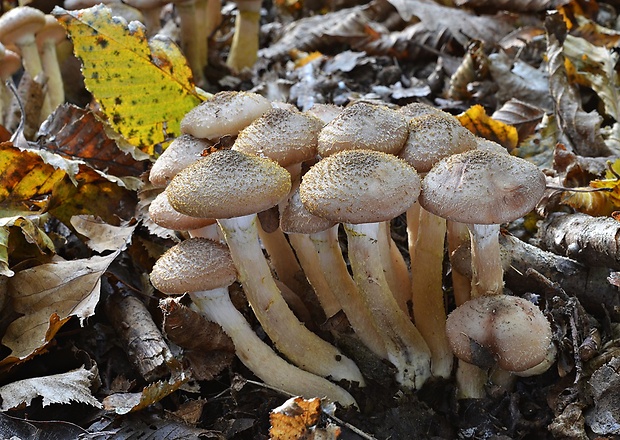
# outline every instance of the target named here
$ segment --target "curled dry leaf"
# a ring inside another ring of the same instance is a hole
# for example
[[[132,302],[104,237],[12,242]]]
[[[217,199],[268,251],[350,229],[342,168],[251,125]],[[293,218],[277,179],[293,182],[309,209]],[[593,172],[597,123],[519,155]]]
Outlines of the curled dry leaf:
[[[90,389],[94,378],[97,373],[96,366],[89,370],[81,368],[64,373],[16,381],[0,387],[0,396],[2,400],[0,410],[5,411],[24,405],[29,406],[34,398],[42,397],[42,406],[45,407],[51,404],[68,404],[74,402],[82,403],[102,409],[102,404],[93,396]]]
[[[44,349],[64,323],[72,316],[78,317],[81,322],[93,314],[99,300],[101,277],[118,254],[118,251],[104,257],[95,256],[87,259],[56,262],[42,265],[16,273],[9,281],[8,293],[12,300],[15,311],[23,315],[9,325],[1,342],[11,350],[11,354],[0,362],[0,368],[24,361]]]
[[[77,232],[87,238],[86,245],[96,252],[102,252],[112,250],[124,250],[131,241],[132,236],[137,224],[129,225],[128,223],[124,223],[119,226],[110,225],[95,217],[91,216],[82,215],[80,216],[73,216],[70,221]]]
[[[340,436],[341,430],[337,425],[329,424],[323,428],[318,426],[324,411],[322,407],[321,400],[317,398],[309,399],[304,399],[301,397],[294,397],[289,399],[282,405],[272,410],[270,416],[270,420],[271,426],[269,431],[271,440],[278,440],[311,439],[335,440]],[[327,409],[329,412],[334,410]]]
[[[537,125],[541,122],[545,112],[542,108],[516,99],[510,99],[492,114],[493,119],[515,127],[517,129],[519,141],[523,140],[534,133]]]
[[[455,3],[458,6],[465,6],[471,8],[480,8],[494,10],[521,12],[532,12],[543,11],[549,9],[555,9],[560,6],[569,2],[569,0],[456,0]]]

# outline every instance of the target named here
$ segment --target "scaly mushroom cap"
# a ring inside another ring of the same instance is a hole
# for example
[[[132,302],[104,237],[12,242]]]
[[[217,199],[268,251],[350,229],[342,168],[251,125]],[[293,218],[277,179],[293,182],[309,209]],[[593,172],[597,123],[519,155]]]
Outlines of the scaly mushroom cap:
[[[310,234],[323,231],[335,226],[336,222],[312,214],[306,209],[301,200],[299,193],[299,188],[296,188],[289,196],[286,202],[281,204],[282,208],[280,214],[280,228],[283,232],[288,233]]]
[[[399,108],[397,111],[407,118],[409,120],[413,118],[422,116],[430,114],[436,114],[449,115],[449,114],[439,109],[427,104],[414,102]]]
[[[162,227],[178,231],[188,231],[205,227],[215,223],[216,219],[208,219],[188,216],[180,213],[173,209],[168,201],[166,193],[162,192],[152,201],[149,207],[149,217],[154,223]]]
[[[404,160],[412,166],[419,172],[427,172],[442,158],[476,148],[476,138],[471,132],[461,125],[457,119],[449,114],[436,112],[413,118],[408,121],[409,136],[398,156]]]
[[[211,143],[203,139],[199,139],[187,134],[183,134],[175,139],[155,162],[149,174],[149,180],[152,185],[156,187],[165,187],[179,171],[202,157],[201,154],[205,149],[211,146]]]
[[[403,146],[408,136],[407,119],[396,111],[384,106],[375,105],[364,103],[355,103],[343,109],[340,114],[323,127],[319,135],[318,144],[318,152],[323,158],[339,151],[348,150],[364,149],[381,151],[392,154],[397,154]]]
[[[446,332],[451,347],[455,355],[463,361],[488,369],[495,361],[501,369],[517,372],[528,370],[544,361],[553,347],[551,343],[552,334],[550,324],[540,310],[533,304],[522,298],[506,295],[486,295],[467,301],[452,312],[447,319]]]
[[[39,10],[28,6],[22,6],[9,10],[0,17],[0,41],[5,44],[10,43],[18,44],[26,38],[34,40],[34,34],[45,25],[45,14]]]
[[[419,201],[421,206],[432,213],[449,220],[472,224],[499,224],[520,218],[532,210],[541,198],[545,189],[545,176],[534,164],[510,155],[478,150],[472,150],[445,158],[436,164],[423,180]]]
[[[254,93],[225,91],[217,93],[211,98],[188,112],[181,122],[181,132],[195,136],[194,137],[213,140],[226,135],[234,136],[253,121],[272,108],[270,102],[262,96]]]
[[[272,108],[250,124],[240,132],[232,148],[233,150],[268,158],[274,160],[284,167],[312,159],[316,156],[318,135],[323,123],[318,119],[300,112],[279,108]]]
[[[291,178],[287,171],[272,160],[231,150],[220,150],[188,166],[176,175],[165,190],[171,205],[177,211],[190,216],[208,218],[233,218],[263,211],[277,204],[287,196],[291,187]]]
[[[338,116],[342,112],[343,108],[332,104],[315,104],[309,109],[304,112],[321,120],[324,125],[330,122]]]
[[[167,294],[182,294],[186,292],[194,292],[210,290],[228,286],[236,280],[236,270],[228,249],[225,245],[203,238],[191,238],[180,243],[167,250],[156,262],[150,275],[151,283],[160,291]]]
[[[313,166],[303,177],[299,190],[302,203],[311,213],[336,222],[359,223],[368,223],[390,220],[408,209],[417,199],[420,189],[420,180],[416,171],[405,162],[392,155],[381,152],[368,150],[345,150],[323,159]]]

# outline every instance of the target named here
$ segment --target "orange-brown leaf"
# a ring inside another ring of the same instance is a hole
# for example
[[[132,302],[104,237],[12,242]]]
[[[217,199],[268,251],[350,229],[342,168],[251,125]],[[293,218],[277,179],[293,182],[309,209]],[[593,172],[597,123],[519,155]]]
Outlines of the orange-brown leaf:
[[[476,135],[498,143],[506,148],[510,151],[516,147],[518,143],[518,134],[515,127],[504,123],[489,117],[484,109],[481,105],[474,105],[465,112],[457,116],[462,125],[467,128]]]

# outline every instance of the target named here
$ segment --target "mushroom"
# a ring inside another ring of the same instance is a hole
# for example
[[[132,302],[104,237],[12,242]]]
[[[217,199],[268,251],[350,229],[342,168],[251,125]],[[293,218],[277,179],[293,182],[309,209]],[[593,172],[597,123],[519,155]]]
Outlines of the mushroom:
[[[305,174],[299,189],[302,202],[311,213],[343,224],[348,237],[348,253],[355,281],[375,321],[379,333],[383,338],[389,360],[397,367],[397,381],[407,388],[419,388],[430,375],[430,354],[427,344],[409,318],[399,306],[391,292],[384,273],[382,260],[376,245],[380,232],[379,222],[387,221],[402,213],[414,203],[418,196],[420,180],[414,168],[395,156],[378,151],[364,150],[343,150],[319,161]]]
[[[152,221],[159,226],[177,231],[188,231],[190,237],[202,237],[214,240],[219,240],[220,236],[218,227],[215,219],[193,217],[182,214],[173,209],[168,200],[165,192],[161,192],[155,198],[149,206],[149,216]]]
[[[226,64],[234,71],[238,72],[246,68],[252,67],[256,61],[259,47],[260,19],[261,0],[235,0],[238,12],[235,21],[235,26],[233,38]]]
[[[450,344],[455,355],[466,362],[484,368],[489,368],[495,365],[506,371],[529,374],[540,373],[548,368],[555,352],[550,324],[537,306],[522,298],[506,295],[484,295],[468,301],[455,309],[448,317],[446,329]]]
[[[167,294],[181,294],[187,291],[197,308],[210,320],[219,324],[232,340],[238,357],[246,367],[267,384],[289,393],[306,397],[323,397],[346,406],[355,405],[354,399],[348,392],[323,378],[295,367],[281,358],[264,342],[257,336],[243,316],[234,306],[228,294],[228,286],[236,280],[235,268],[229,252],[225,245],[201,238],[192,238],[176,245],[164,253],[156,262],[150,276],[152,284],[159,290]]]
[[[501,294],[503,287],[503,270],[501,265],[498,240],[500,224],[518,219],[532,210],[541,198],[546,186],[544,174],[532,163],[509,155],[480,150],[472,150],[442,159],[437,163],[424,179],[419,200],[422,207],[431,212],[446,219],[468,224],[471,236],[472,262],[472,297],[489,294]]]
[[[0,82],[1,80],[0,89],[0,124],[4,124],[4,118],[6,110],[11,100],[11,96],[5,84],[11,79],[11,76],[21,68],[21,59],[18,54],[7,49],[0,42]]]
[[[204,150],[212,146],[212,143],[206,140],[197,138],[189,134],[182,134],[171,142],[163,153],[158,157],[150,171],[149,176],[149,181],[154,187],[161,188],[165,187],[179,171],[201,158]]]
[[[169,201],[174,209],[184,214],[197,217],[216,218],[225,236],[249,302],[263,328],[278,349],[293,363],[310,372],[337,380],[345,379],[363,384],[364,380],[356,365],[333,346],[305,328],[297,319],[288,307],[274,281],[258,240],[256,223],[257,219],[256,213],[276,205],[288,195],[291,187],[290,174],[272,160],[231,150],[221,150],[201,159],[178,173],[165,190]]]
[[[36,34],[36,41],[38,45],[43,69],[47,77],[47,94],[49,98],[49,102],[52,110],[65,102],[64,86],[56,51],[56,46],[66,39],[66,33],[64,27],[58,22],[54,16],[47,14],[45,17],[45,24]]]
[[[201,139],[216,140],[225,135],[234,136],[253,121],[272,108],[270,102],[262,96],[254,93],[226,91],[217,93],[187,113],[181,122],[180,128],[182,132]]]
[[[180,20],[181,42],[181,47],[191,69],[194,81],[198,85],[203,86],[206,82],[203,70],[205,66],[202,63],[202,57],[201,53],[205,50],[204,46],[208,43],[200,38],[201,33],[198,28],[204,24],[201,21],[202,17],[197,14],[196,4],[196,0],[169,0],[174,4]]]
[[[151,36],[155,35],[161,28],[161,13],[162,7],[169,1],[163,0],[124,0],[124,2],[134,8],[138,9],[142,14],[144,22],[148,35]]]

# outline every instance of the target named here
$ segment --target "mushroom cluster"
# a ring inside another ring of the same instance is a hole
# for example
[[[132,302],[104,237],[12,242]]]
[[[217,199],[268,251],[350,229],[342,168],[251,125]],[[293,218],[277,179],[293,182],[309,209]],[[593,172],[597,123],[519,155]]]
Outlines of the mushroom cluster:
[[[450,114],[419,103],[396,109],[359,102],[343,108],[319,105],[306,112],[246,92],[221,92],[188,113],[181,124],[183,135],[173,142],[152,167],[150,182],[163,190],[149,211],[153,220],[167,228],[187,231],[190,238],[172,248],[189,247],[189,241],[227,249],[236,280],[242,285],[251,308],[276,350],[286,359],[295,375],[288,382],[261,371],[250,344],[237,333],[252,331],[228,304],[224,309],[225,293],[217,293],[217,301],[209,299],[211,285],[204,280],[190,287],[183,281],[207,270],[208,251],[201,251],[190,258],[201,261],[188,273],[180,269],[179,251],[171,250],[158,261],[152,275],[153,284],[164,293],[190,292],[196,306],[231,335],[241,360],[266,383],[305,397],[324,396],[344,404],[354,403],[348,392],[325,379],[365,384],[358,366],[327,340],[310,330],[313,326],[307,295],[298,291],[300,275],[309,283],[325,317],[345,316],[355,337],[378,357],[393,365],[400,386],[418,390],[430,376],[451,377],[454,357],[483,369],[499,369],[522,375],[541,373],[553,363],[554,350],[549,322],[535,305],[504,293],[498,241],[500,224],[520,218],[534,208],[545,188],[545,177],[533,164],[509,155],[501,146],[475,137]],[[460,282],[456,309],[447,318],[442,279],[446,236],[451,250],[467,241],[471,248],[471,280],[466,284]],[[390,220],[407,212],[410,266],[390,236]],[[159,266],[178,267],[168,275],[183,287],[171,289],[160,283]],[[462,384],[462,395],[475,396],[481,386]],[[344,256],[338,237],[339,227],[346,233],[347,252]],[[304,386],[312,376],[314,390]]]

